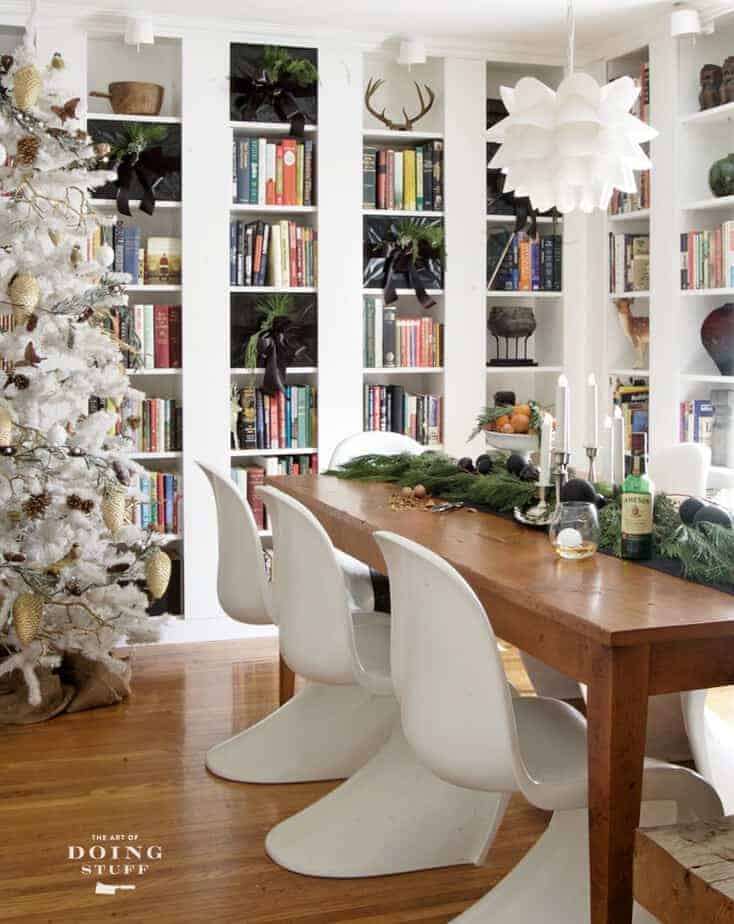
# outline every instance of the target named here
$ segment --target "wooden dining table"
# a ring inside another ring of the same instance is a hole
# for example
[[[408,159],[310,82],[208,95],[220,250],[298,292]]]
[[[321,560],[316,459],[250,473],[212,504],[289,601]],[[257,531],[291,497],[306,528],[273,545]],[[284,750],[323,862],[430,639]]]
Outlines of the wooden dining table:
[[[485,607],[496,635],[588,686],[588,761],[591,903],[591,924],[631,924],[633,904],[633,845],[640,812],[649,695],[726,685],[734,681],[734,597],[639,564],[600,554],[582,561],[564,561],[555,556],[544,531],[524,527],[506,518],[465,508],[437,514],[424,509],[391,510],[390,499],[397,491],[391,485],[342,480],[329,475],[272,477],[267,481],[301,502],[315,514],[337,547],[385,573],[386,567],[372,533],[387,529],[426,546],[452,564],[470,584]]]

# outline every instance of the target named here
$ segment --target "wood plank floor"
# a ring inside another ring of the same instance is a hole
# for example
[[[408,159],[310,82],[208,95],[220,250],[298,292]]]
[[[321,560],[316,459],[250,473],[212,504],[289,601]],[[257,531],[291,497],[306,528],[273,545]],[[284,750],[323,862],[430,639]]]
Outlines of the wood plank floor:
[[[447,922],[478,898],[512,868],[542,832],[548,817],[517,797],[513,801],[484,868],[463,867],[374,879],[339,881],[301,877],[278,868],[265,855],[262,843],[269,828],[328,792],[334,784],[259,786],[229,783],[212,776],[204,768],[205,750],[273,710],[276,701],[275,644],[271,639],[245,642],[139,648],[134,653],[134,696],[124,705],[60,717],[41,725],[0,730],[0,919],[7,922],[70,924],[107,921],[264,924],[272,922],[402,924],[409,922]],[[80,861],[67,859],[69,845],[91,847],[94,834],[134,834],[136,846],[162,845],[163,858],[149,860],[150,871],[134,879],[108,874],[82,875]],[[137,889],[112,896],[95,895],[95,882],[135,882]],[[527,679],[514,652],[505,652],[510,680],[527,689]]]

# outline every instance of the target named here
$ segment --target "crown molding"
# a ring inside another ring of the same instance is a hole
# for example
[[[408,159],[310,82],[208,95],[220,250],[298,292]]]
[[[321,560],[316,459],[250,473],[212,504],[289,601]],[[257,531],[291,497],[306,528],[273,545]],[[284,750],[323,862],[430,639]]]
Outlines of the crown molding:
[[[295,45],[319,45],[345,42],[366,52],[384,54],[387,58],[396,52],[399,36],[382,31],[369,32],[325,27],[306,28],[295,24],[229,17],[152,15],[155,33],[162,37],[182,38],[192,31],[204,31],[221,34],[238,41],[267,42],[274,39]],[[434,57],[455,57],[511,63],[561,66],[564,62],[564,50],[523,42],[492,42],[479,39],[426,36],[427,55]],[[127,14],[113,8],[106,8],[89,4],[56,3],[45,5],[40,18],[40,22],[53,25],[70,24],[93,35],[116,35],[123,31]],[[24,26],[30,10],[29,0],[0,0],[0,23],[12,26]]]

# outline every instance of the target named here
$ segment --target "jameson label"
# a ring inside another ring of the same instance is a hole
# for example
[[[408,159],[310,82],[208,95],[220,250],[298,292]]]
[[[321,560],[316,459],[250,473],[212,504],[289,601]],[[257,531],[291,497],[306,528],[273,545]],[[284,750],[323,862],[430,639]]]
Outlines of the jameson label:
[[[621,498],[622,504],[621,529],[623,534],[637,536],[651,534],[653,525],[653,516],[652,495],[645,493],[624,493]]]

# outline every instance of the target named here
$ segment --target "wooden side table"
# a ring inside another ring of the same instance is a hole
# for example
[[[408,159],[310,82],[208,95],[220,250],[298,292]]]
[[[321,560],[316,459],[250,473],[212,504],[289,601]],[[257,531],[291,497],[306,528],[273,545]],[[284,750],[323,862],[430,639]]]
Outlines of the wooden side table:
[[[702,822],[638,830],[636,836],[634,866],[634,894],[637,901],[664,924],[732,924],[734,920],[734,816],[729,816],[717,822]]]

